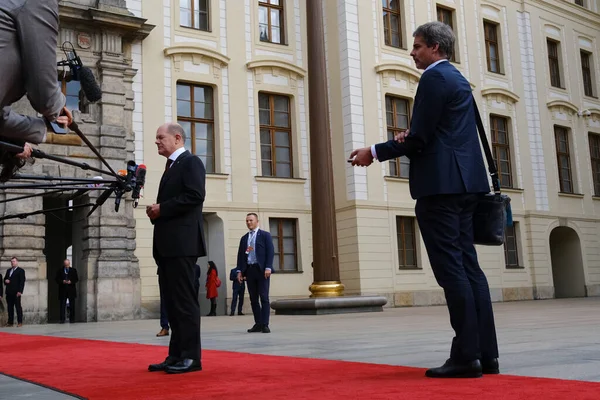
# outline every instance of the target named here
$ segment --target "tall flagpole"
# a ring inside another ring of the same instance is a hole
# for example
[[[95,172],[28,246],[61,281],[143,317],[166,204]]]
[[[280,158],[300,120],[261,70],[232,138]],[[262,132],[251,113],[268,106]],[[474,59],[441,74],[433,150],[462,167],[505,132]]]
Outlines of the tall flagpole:
[[[313,274],[314,282],[309,288],[312,297],[326,297],[343,296],[344,286],[340,281],[335,204],[330,128],[329,119],[329,103],[328,99],[322,0],[306,0],[308,69],[310,142],[312,220],[313,254]]]
[[[311,182],[313,252],[313,282],[309,288],[311,293],[310,298],[302,298],[278,299],[271,302],[271,308],[281,315],[312,315],[357,312],[381,312],[387,301],[387,297],[375,295],[366,296],[362,295],[349,296],[344,294],[345,287],[340,280],[334,188],[331,143],[331,136],[329,128],[329,103],[328,99],[323,18],[323,3],[334,0],[305,0],[307,20],[308,83],[309,91],[308,101],[309,105]]]

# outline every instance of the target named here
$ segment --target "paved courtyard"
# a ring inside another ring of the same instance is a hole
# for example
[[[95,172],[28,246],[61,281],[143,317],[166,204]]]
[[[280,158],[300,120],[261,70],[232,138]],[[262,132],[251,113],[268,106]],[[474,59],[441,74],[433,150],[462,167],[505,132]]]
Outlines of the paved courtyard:
[[[254,323],[251,316],[202,317],[202,345],[204,349],[226,350],[262,354],[307,357],[420,367],[436,366],[444,362],[448,355],[452,335],[446,307],[387,308],[382,313],[349,314],[314,316],[271,316],[271,334],[249,334],[245,331]],[[501,372],[505,374],[592,381],[600,382],[600,298],[552,300],[502,303],[494,303],[500,351]],[[0,332],[40,335],[162,345],[167,346],[169,338],[154,337],[159,328],[158,320],[133,321],[26,326],[19,328],[1,328]],[[0,375],[0,399],[30,398],[43,400],[68,399],[68,396]]]

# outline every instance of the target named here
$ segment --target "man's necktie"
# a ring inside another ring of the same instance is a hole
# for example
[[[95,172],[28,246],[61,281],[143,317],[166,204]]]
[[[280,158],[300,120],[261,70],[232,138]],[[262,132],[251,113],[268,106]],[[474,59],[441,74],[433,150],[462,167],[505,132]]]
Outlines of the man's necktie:
[[[169,159],[168,158],[166,164],[165,169],[165,173],[168,170],[173,162],[173,160]]]

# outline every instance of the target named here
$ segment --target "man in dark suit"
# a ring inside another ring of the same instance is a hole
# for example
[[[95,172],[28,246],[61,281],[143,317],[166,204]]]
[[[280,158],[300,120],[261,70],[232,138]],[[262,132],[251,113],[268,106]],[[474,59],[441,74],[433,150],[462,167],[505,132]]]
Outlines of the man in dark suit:
[[[232,299],[230,315],[232,317],[235,313],[236,305],[238,310],[238,315],[245,315],[242,311],[244,301],[245,289],[245,282],[242,278],[241,282],[240,282],[237,275],[238,273],[237,268],[233,267],[230,272],[230,279],[233,283],[232,284]]]
[[[63,268],[57,270],[55,280],[59,287],[60,315],[60,324],[65,323],[66,318],[65,313],[67,303],[67,299],[69,302],[69,323],[75,323],[75,300],[77,295],[76,284],[78,281],[78,277],[77,270],[71,266],[71,263],[69,259],[65,259],[63,263]]]
[[[195,287],[196,298],[200,297],[199,296],[200,283],[201,271],[201,267],[197,264],[195,264],[194,269],[194,289]]]
[[[18,259],[14,256],[11,260],[11,268],[6,271],[4,282],[6,286],[6,297],[8,309],[8,320],[7,327],[12,327],[14,323],[14,312],[16,307],[18,327],[21,327],[23,322],[23,313],[21,303],[21,297],[23,293],[26,280],[25,271],[18,266]]]
[[[3,311],[3,305],[2,301],[4,293],[4,288],[3,290],[4,285],[2,277],[2,275],[0,272],[0,311]]]
[[[249,332],[255,332],[270,333],[269,322],[270,312],[269,291],[274,253],[272,238],[269,232],[264,231],[259,228],[257,214],[253,213],[248,213],[246,219],[246,225],[250,231],[241,238],[237,258],[238,282],[242,283],[243,277],[246,277],[249,295],[255,323],[253,327],[247,330]]]
[[[164,293],[165,289],[161,284],[160,279],[159,280],[159,285],[160,307],[160,322],[161,330],[155,335],[158,337],[169,336],[169,328],[170,330],[168,319],[166,302]],[[160,268],[157,268],[157,275],[160,275]]]
[[[185,137],[186,133],[180,125],[172,123],[163,125],[157,130],[156,143],[159,154],[167,158],[167,164],[159,186],[157,203],[147,207],[146,213],[154,226],[153,255],[159,269],[159,281],[164,290],[167,313],[172,330],[168,356],[163,362],[149,366],[149,371],[165,371],[169,373],[182,373],[201,370],[200,315],[199,303],[195,285],[195,265],[198,257],[206,256],[202,212],[205,195],[205,167],[199,157],[194,156],[184,148]]]
[[[414,33],[414,45],[411,54],[418,69],[426,69],[421,77],[415,97],[410,132],[394,140],[351,152],[352,165],[369,166],[375,157],[381,162],[406,155],[410,158],[409,184],[412,197],[417,200],[415,211],[420,230],[436,280],[444,290],[452,326],[455,332],[449,358],[443,366],[427,370],[426,375],[430,377],[479,377],[484,373],[498,373],[498,351],[492,306],[487,279],[479,265],[473,239],[473,214],[481,195],[491,192],[480,148],[470,84],[448,60],[453,52],[455,37],[450,27],[439,21],[421,25]]]

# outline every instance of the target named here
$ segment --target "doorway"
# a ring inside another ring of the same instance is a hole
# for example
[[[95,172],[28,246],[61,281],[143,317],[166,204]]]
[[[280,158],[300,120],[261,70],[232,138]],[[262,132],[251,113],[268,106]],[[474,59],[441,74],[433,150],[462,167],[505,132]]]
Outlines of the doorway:
[[[44,252],[46,260],[46,274],[48,282],[48,308],[47,317],[48,323],[58,323],[60,319],[60,310],[58,294],[59,287],[56,281],[56,276],[62,268],[64,259],[69,257],[72,267],[77,269],[79,281],[76,285],[77,289],[77,297],[75,301],[75,322],[85,321],[87,313],[84,306],[85,295],[82,296],[80,288],[85,287],[87,283],[87,268],[82,264],[84,243],[83,235],[83,228],[86,221],[85,217],[87,209],[83,208],[58,211],[46,214],[45,223],[45,245]],[[89,199],[85,196],[72,200],[65,196],[45,197],[42,205],[45,210],[87,203]]]
[[[568,227],[557,227],[550,234],[550,245],[552,272],[554,285],[555,298],[563,298],[586,297],[585,279],[582,256],[580,240],[575,230]]]
[[[222,283],[218,289],[217,306],[216,315],[227,315],[227,287],[229,280],[229,272],[226,265],[225,256],[224,228],[222,219],[215,213],[203,213],[204,232],[207,252],[207,256],[198,258],[198,264],[201,269],[199,299],[201,315],[204,316],[210,311],[210,300],[206,298],[206,290],[205,285],[208,266],[208,261],[213,261],[217,268],[218,275]]]

